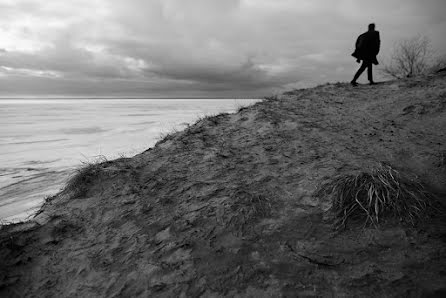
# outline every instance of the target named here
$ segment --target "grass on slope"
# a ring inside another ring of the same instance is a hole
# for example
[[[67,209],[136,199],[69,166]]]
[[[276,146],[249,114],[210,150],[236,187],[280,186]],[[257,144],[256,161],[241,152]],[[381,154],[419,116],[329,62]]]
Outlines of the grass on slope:
[[[101,163],[108,161],[103,155],[96,160],[91,162],[85,162],[78,168],[77,168],[72,176],[68,181],[63,191],[66,192],[71,193],[72,198],[77,198],[85,196],[91,185],[97,178],[101,174],[102,170]]]
[[[433,194],[428,191],[423,184],[402,174],[389,166],[381,166],[369,172],[362,172],[356,175],[344,175],[337,177],[330,182],[323,184],[316,194],[320,197],[330,199],[332,204],[330,210],[335,215],[335,229],[344,228],[349,220],[363,220],[365,225],[370,224],[377,225],[382,218],[389,217],[396,218],[403,222],[407,222],[414,225],[421,219],[427,216],[437,208],[436,200]]]

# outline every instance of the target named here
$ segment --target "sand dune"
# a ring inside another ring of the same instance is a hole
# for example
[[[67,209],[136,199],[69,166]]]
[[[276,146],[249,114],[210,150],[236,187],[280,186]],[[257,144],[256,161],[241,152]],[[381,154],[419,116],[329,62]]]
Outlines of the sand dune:
[[[28,223],[4,227],[0,233],[0,296],[107,297],[154,297],[267,297],[292,296],[413,297],[427,295],[442,295],[446,293],[445,222],[441,214],[413,227],[389,218],[376,227],[353,221],[343,231],[334,231],[328,210],[331,202],[315,195],[319,186],[337,175],[365,171],[384,163],[415,177],[441,199],[446,199],[446,75],[435,75],[354,88],[348,84],[327,84],[311,89],[295,90],[242,109],[237,113],[204,118],[181,132],[172,133],[154,147],[130,159],[120,159],[90,166],[78,184],[47,201],[38,215]]]

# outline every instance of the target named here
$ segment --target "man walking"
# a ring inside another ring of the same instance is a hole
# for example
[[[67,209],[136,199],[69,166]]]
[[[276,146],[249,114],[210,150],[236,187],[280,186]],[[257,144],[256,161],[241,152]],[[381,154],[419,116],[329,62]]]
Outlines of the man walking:
[[[375,30],[375,24],[368,24],[368,31],[360,35],[357,39],[354,53],[351,55],[356,58],[358,63],[362,60],[362,64],[356,73],[351,83],[354,87],[358,85],[356,81],[363,72],[367,67],[368,73],[368,79],[371,85],[376,83],[373,81],[372,66],[373,64],[378,65],[377,57],[376,57],[379,52],[380,48],[380,37],[379,32]]]

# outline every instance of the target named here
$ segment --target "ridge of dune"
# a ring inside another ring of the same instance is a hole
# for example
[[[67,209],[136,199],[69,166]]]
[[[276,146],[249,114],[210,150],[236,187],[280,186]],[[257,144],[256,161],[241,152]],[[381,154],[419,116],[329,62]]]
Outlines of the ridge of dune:
[[[337,175],[362,171],[384,163],[419,177],[444,203],[446,194],[446,74],[441,74],[355,87],[343,83],[327,84],[310,89],[294,90],[241,109],[236,114],[224,114],[203,118],[183,131],[172,133],[154,147],[132,158],[124,158],[93,165],[91,179],[86,180],[78,196],[66,190],[47,201],[35,218],[29,222],[3,227],[0,231],[0,296],[105,297],[225,297],[340,296],[375,297],[442,295],[446,293],[445,220],[437,217],[414,228],[390,221],[377,228],[353,224],[341,232],[334,232],[325,214],[331,203],[316,196],[315,192],[322,183]]]

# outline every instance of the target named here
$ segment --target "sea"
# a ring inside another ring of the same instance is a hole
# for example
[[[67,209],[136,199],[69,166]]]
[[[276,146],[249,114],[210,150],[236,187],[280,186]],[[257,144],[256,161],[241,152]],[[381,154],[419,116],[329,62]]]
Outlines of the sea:
[[[199,117],[227,112],[235,112],[238,108],[255,103],[259,99],[128,99],[124,98],[114,99],[65,98],[61,99],[48,98],[28,99],[0,99],[0,224],[23,221],[32,217],[47,197],[57,194],[77,168],[86,163],[106,159],[110,160],[120,157],[131,157],[153,146],[163,135],[172,131],[184,129],[188,124],[193,124]]]

